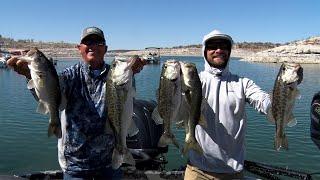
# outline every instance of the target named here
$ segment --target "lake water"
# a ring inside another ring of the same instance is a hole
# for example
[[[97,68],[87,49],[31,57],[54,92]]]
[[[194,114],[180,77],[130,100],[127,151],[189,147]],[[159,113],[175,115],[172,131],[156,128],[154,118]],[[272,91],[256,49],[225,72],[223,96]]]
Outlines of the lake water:
[[[60,169],[57,160],[57,155],[56,138],[47,138],[48,117],[35,112],[37,104],[30,93],[27,89],[25,79],[10,70],[0,69],[0,174],[20,174],[37,171]],[[304,69],[304,79],[300,86],[301,98],[296,103],[294,114],[298,122],[296,126],[286,129],[289,145],[289,151],[282,150],[278,152],[273,149],[275,126],[267,121],[265,117],[248,106],[247,109],[248,123],[246,143],[247,151],[247,159],[253,161],[311,173],[320,172],[320,152],[310,139],[309,132],[310,119],[309,116],[309,107],[313,94],[320,90],[320,65],[311,64],[313,65],[302,65]],[[257,84],[266,91],[270,92],[273,86],[274,80],[277,74],[280,64],[249,63],[232,59],[230,62],[230,71],[237,74],[250,78]],[[151,99],[155,100],[156,89],[158,88],[159,79],[162,63],[159,65],[148,65],[136,76],[137,98],[147,100]],[[180,155],[175,147],[170,146],[167,156],[168,164],[167,169],[179,168],[186,160]],[[197,66],[199,72],[203,69],[203,59],[200,57],[162,57],[162,62],[168,59],[173,58],[180,60],[194,62]],[[59,72],[64,68],[74,64],[79,60],[76,59],[72,60],[62,60],[58,62],[57,69]],[[175,130],[179,141],[183,142],[184,134],[183,130]],[[111,58],[105,59],[109,63]]]

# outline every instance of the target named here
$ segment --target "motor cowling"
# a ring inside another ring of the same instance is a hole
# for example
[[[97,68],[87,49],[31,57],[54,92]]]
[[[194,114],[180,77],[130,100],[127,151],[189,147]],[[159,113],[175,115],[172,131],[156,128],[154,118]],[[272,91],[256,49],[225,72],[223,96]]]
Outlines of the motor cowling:
[[[152,117],[152,113],[157,105],[156,101],[150,100],[149,101],[143,100],[139,100],[135,99],[133,105],[134,109],[133,120],[136,126],[139,130],[139,132],[133,136],[127,136],[127,146],[136,161],[136,167],[141,169],[158,169],[157,166],[167,162],[164,160],[159,159],[159,155],[163,154],[168,152],[168,146],[164,147],[158,147],[158,142],[162,134],[164,129],[162,124],[156,124]],[[147,164],[150,163],[146,168],[143,164]],[[150,165],[153,164],[154,166]]]

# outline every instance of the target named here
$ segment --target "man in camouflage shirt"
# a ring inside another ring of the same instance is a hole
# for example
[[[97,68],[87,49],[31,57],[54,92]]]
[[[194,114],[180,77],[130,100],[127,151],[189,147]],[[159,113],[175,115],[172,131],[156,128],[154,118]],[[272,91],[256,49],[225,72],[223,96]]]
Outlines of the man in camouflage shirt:
[[[105,99],[105,83],[110,66],[104,62],[104,56],[107,51],[107,47],[103,31],[96,27],[88,27],[83,30],[80,43],[77,47],[82,58],[82,61],[71,67],[64,70],[59,76],[62,98],[62,102],[60,106],[63,110],[61,112],[61,121],[62,137],[58,139],[58,153],[59,163],[64,173],[64,179],[120,179],[122,175],[121,169],[113,170],[111,167],[111,159],[115,141],[112,130],[106,132],[106,116],[107,118]],[[8,65],[14,67],[14,70],[30,79],[30,71],[28,68],[27,63],[19,60],[16,56],[8,60]],[[132,68],[134,73],[138,73],[146,62],[138,59]]]

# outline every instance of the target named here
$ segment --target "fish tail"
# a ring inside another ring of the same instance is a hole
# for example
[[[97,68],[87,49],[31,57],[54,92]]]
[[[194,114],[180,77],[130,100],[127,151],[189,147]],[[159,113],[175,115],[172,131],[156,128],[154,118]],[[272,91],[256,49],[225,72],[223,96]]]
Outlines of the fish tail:
[[[282,147],[286,149],[287,151],[288,149],[288,142],[287,138],[285,134],[281,135],[283,136],[275,136],[275,143],[274,145],[276,150],[279,151],[281,148]]]
[[[179,150],[180,148],[179,144],[178,142],[173,134],[169,132],[164,132],[166,133],[163,133],[159,140],[158,145],[158,147],[164,147],[170,144],[171,144],[175,145]]]
[[[48,133],[48,137],[52,137],[50,136],[54,135],[58,138],[61,138],[62,136],[61,124],[60,123],[59,113],[53,113],[51,110],[50,114],[51,118],[50,116],[49,122]]]
[[[124,155],[124,163],[129,164],[133,166],[135,166],[135,161],[132,155],[129,150],[126,150],[126,153]]]
[[[124,154],[119,152],[116,148],[114,148],[112,156],[112,167],[113,169],[117,169],[121,166],[124,161]]]
[[[44,114],[45,115],[49,113],[48,107],[46,105],[43,101],[39,100],[38,106],[36,112],[41,113],[39,114]]]
[[[49,124],[48,131],[48,137],[52,137],[50,136],[54,135],[58,138],[61,138],[62,136],[61,126],[59,125],[53,124]]]
[[[162,124],[163,124],[163,120],[160,115],[158,110],[158,106],[155,108],[154,109],[151,116],[152,116],[152,118],[157,125]]]
[[[199,155],[203,154],[203,150],[202,149],[196,140],[191,140],[193,141],[185,142],[185,143],[184,147],[182,151],[185,156],[191,148],[193,150],[195,151],[199,154],[201,154]]]
[[[118,149],[115,148],[113,152],[112,159],[112,167],[113,169],[117,169],[124,163],[134,166],[135,166],[135,161],[132,155],[128,149],[125,149],[123,152],[125,153],[121,153]]]

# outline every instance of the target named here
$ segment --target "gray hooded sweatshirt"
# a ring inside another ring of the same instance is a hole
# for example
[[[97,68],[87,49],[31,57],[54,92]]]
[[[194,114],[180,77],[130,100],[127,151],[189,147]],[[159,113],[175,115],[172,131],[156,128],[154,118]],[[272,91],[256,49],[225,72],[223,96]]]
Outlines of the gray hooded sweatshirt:
[[[266,114],[271,106],[270,96],[259,87],[250,79],[231,74],[228,69],[228,64],[225,69],[218,69],[210,66],[206,59],[204,57],[205,69],[199,74],[202,84],[202,94],[205,99],[202,104],[201,115],[206,121],[206,127],[199,125],[197,125],[195,130],[196,138],[203,150],[203,156],[194,151],[189,151],[189,160],[191,165],[195,166],[204,171],[219,173],[234,173],[242,171],[244,167],[245,153],[245,138],[247,119],[245,111],[245,105],[247,102],[259,112],[265,114]],[[204,53],[205,44],[207,40],[214,38],[219,39],[219,38],[226,39],[233,43],[231,37],[216,30],[203,37],[203,47],[202,52]]]

